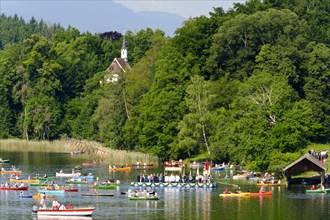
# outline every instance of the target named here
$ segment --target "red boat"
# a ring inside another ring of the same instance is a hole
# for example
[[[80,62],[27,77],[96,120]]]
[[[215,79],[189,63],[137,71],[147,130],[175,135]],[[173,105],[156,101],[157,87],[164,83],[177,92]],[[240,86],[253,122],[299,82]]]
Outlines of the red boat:
[[[1,187],[0,189],[3,190],[22,190],[20,191],[24,190],[28,190],[28,186],[22,186],[20,187]]]
[[[65,188],[65,190],[64,188],[65,192],[78,192],[78,188]]]
[[[96,166],[97,165],[96,161],[89,161],[87,162],[83,162],[82,165],[85,166]]]
[[[165,162],[164,165],[166,167],[178,167],[183,165],[182,161],[173,161],[173,160],[169,162]]]
[[[266,191],[268,192],[258,193],[250,193],[250,196],[271,196],[272,195],[272,191]]]

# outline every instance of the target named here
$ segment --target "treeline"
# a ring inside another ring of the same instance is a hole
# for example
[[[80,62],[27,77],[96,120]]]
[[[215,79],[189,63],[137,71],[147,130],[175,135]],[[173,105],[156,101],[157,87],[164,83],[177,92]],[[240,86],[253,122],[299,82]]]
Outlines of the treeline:
[[[172,38],[165,37],[162,31],[148,29],[126,35],[129,59],[132,69],[122,75],[118,83],[99,84],[108,73],[104,71],[115,57],[119,57],[121,42],[117,37],[107,37],[80,32],[74,28],[57,28],[52,37],[41,32],[15,41],[0,40],[7,43],[0,52],[0,138],[58,139],[63,136],[100,141],[111,148],[140,151],[152,153],[164,160],[184,158],[200,155],[215,160],[248,165],[252,169],[266,169],[276,171],[285,165],[310,143],[329,143],[330,121],[330,57],[329,0],[300,0],[294,1],[254,0],[241,4],[235,4],[233,8],[226,12],[221,8],[215,8],[209,17],[202,16],[188,19]],[[1,21],[11,22],[9,18],[2,16]]]

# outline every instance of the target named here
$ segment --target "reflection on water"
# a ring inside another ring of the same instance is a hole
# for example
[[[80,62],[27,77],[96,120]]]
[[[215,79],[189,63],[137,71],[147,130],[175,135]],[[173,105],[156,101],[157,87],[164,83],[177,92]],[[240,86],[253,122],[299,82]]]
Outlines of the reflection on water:
[[[156,191],[161,199],[157,201],[129,201],[126,195],[122,193],[132,188],[129,183],[136,180],[136,175],[144,171],[134,169],[130,172],[109,172],[108,167],[102,165],[97,167],[83,167],[82,173],[91,173],[100,180],[107,179],[121,180],[122,185],[115,190],[102,190],[98,193],[115,194],[111,197],[82,197],[81,193],[91,193],[95,191],[89,189],[88,185],[75,185],[80,192],[67,193],[57,199],[64,204],[73,204],[79,206],[94,205],[95,211],[91,219],[197,219],[294,219],[307,219],[307,217],[314,219],[321,219],[329,216],[330,204],[330,194],[305,194],[306,186],[269,187],[264,190],[273,190],[273,196],[255,197],[219,197],[219,193],[229,186],[232,191],[231,184],[238,184],[243,191],[249,189],[253,192],[257,192],[260,188],[246,181],[236,182],[231,179],[225,180],[226,173],[232,176],[233,173],[226,171],[213,173],[213,177],[222,184],[218,184],[218,189],[162,187],[148,188]],[[63,169],[69,172],[74,165],[81,164],[85,160],[68,154],[50,153],[40,153],[26,152],[22,153],[12,152],[0,152],[1,158],[11,158],[11,163],[5,166],[15,165],[23,170],[23,179],[29,175],[34,176],[38,173],[54,176],[56,171]],[[19,192],[0,190],[0,207],[1,219],[40,219],[42,218],[31,215],[32,205],[38,205],[38,201],[30,198],[19,198]],[[37,194],[39,187],[29,186],[27,193]],[[0,174],[0,182],[9,181],[9,175]],[[155,167],[155,169],[146,172],[158,173],[162,171],[163,167]],[[65,184],[66,178],[57,178],[56,183]],[[60,219],[56,217],[46,218],[42,217],[43,219]],[[47,200],[47,205],[51,204],[52,200]]]

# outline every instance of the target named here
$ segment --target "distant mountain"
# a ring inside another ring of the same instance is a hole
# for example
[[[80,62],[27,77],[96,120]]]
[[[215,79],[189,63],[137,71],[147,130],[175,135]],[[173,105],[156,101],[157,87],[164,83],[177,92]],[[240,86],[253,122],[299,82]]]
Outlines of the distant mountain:
[[[162,12],[142,12],[136,13],[119,4],[109,1],[2,1],[0,7],[1,12],[8,16],[16,14],[28,21],[29,21],[32,16],[38,21],[42,19],[46,22],[53,23],[59,23],[64,27],[71,25],[72,27],[76,27],[82,32],[88,31],[92,33],[98,33],[110,31],[117,31],[122,33],[126,30],[136,31],[148,28],[156,29],[158,28],[163,30],[167,35],[172,36],[175,30],[181,26],[185,18],[174,14]]]

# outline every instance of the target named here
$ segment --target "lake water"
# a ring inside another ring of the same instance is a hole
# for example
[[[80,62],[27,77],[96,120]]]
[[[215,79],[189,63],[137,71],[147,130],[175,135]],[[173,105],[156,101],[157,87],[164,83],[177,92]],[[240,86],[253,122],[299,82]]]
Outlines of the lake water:
[[[83,168],[82,173],[91,173],[101,179],[119,179],[123,184],[115,190],[102,190],[103,193],[115,193],[114,197],[82,197],[81,194],[92,192],[87,185],[77,185],[79,192],[67,193],[63,196],[58,196],[58,202],[80,206],[87,206],[91,205],[95,207],[95,211],[90,219],[193,219],[326,219],[330,214],[330,194],[305,194],[305,186],[277,187],[265,189],[273,191],[273,196],[255,197],[236,197],[224,198],[218,196],[227,186],[219,183],[217,188],[212,189],[194,188],[175,188],[171,187],[155,188],[160,198],[160,201],[129,201],[126,195],[121,194],[131,188],[130,182],[135,180],[137,174],[144,171],[134,169],[130,172],[109,172],[106,165],[98,167]],[[29,174],[33,176],[37,174],[55,176],[55,172],[61,170],[68,173],[76,165],[80,165],[87,160],[79,156],[71,156],[70,154],[26,152],[25,153],[0,151],[0,156],[4,159],[10,159],[10,163],[3,166],[7,167],[14,165],[23,170],[22,176],[26,178]],[[0,219],[41,219],[31,214],[32,206],[37,205],[38,201],[31,198],[19,198],[19,192],[11,191],[0,191]],[[231,180],[226,180],[224,170],[213,174],[216,181],[228,184],[238,184],[243,191],[249,189],[254,192],[258,192],[258,187],[248,182],[235,182]],[[151,170],[147,170],[146,173],[155,173],[162,172],[163,167],[156,167]],[[39,188],[31,186],[25,193],[37,194]],[[9,174],[0,174],[0,182],[9,181]],[[57,178],[56,181],[61,184],[65,184],[65,179]],[[48,200],[46,204],[51,205],[52,200]],[[230,175],[235,174],[231,171]]]

